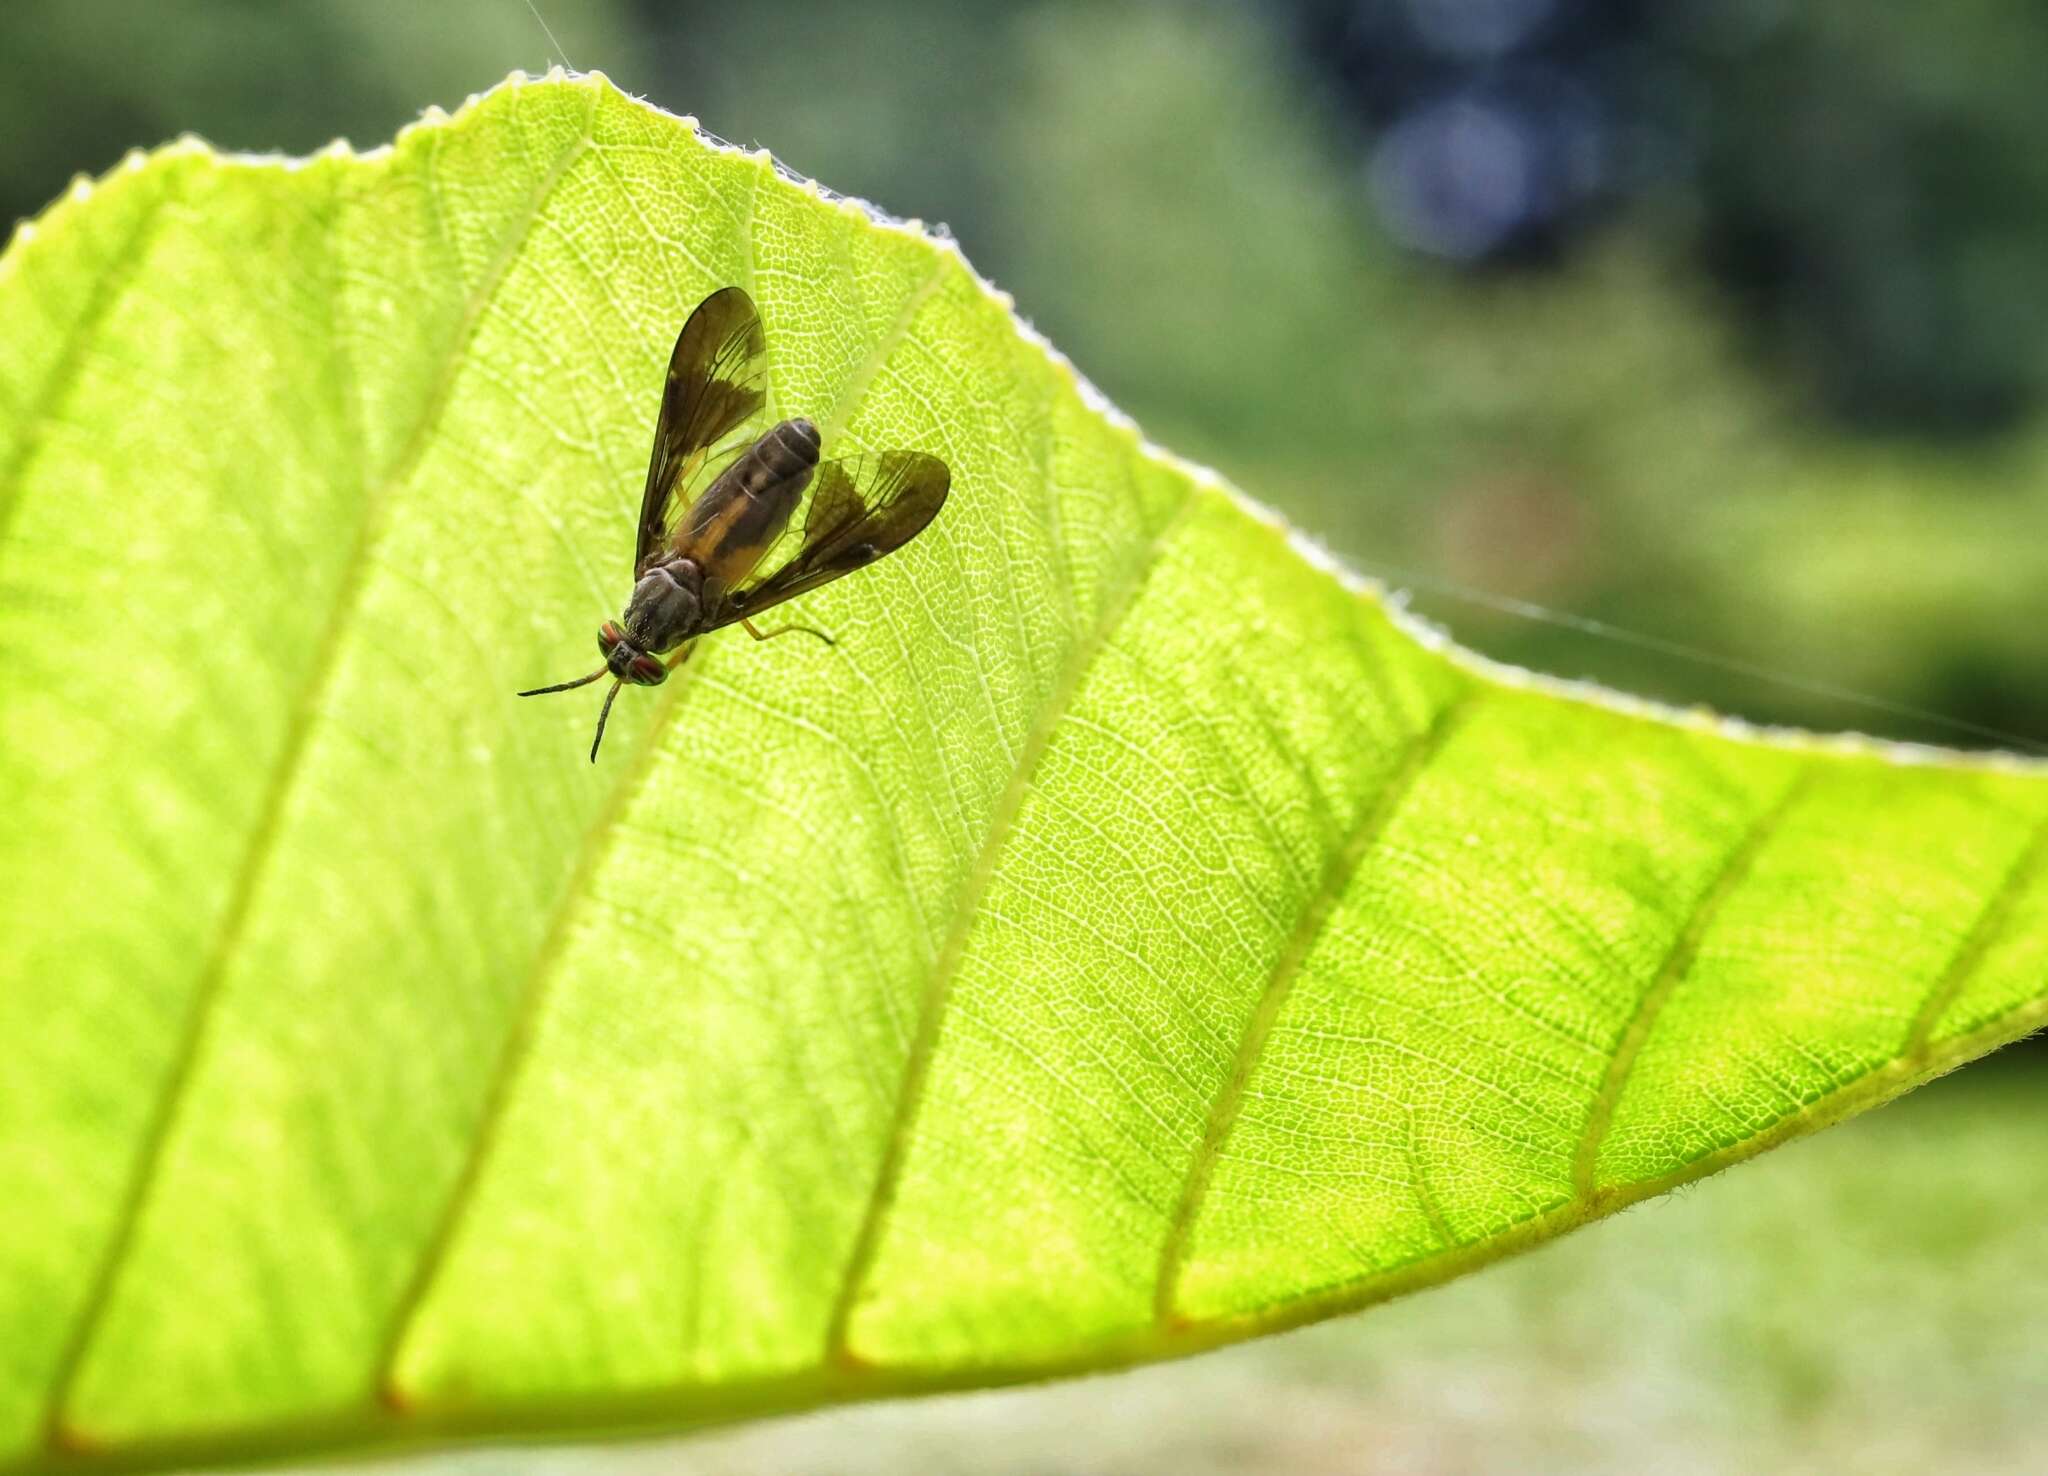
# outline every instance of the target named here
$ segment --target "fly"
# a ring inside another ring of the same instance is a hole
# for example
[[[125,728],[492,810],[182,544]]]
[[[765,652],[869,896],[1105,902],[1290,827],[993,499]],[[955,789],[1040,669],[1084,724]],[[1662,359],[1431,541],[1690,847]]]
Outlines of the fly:
[[[614,683],[603,703],[590,756],[594,763],[613,701],[624,683],[656,687],[687,658],[696,637],[736,623],[757,641],[802,631],[834,644],[826,633],[793,623],[763,632],[750,617],[876,561],[904,545],[931,523],[947,497],[951,477],[945,462],[921,452],[883,451],[859,488],[841,460],[822,460],[817,426],[802,417],[780,421],[737,447],[700,494],[690,492],[710,464],[712,448],[759,414],[766,400],[761,381],[765,341],[758,313],[746,291],[729,286],[710,295],[693,312],[678,337],[668,368],[638,525],[631,592],[619,621],[605,621],[597,639],[605,664],[586,676],[517,694],[528,696],[571,690],[611,675]],[[797,551],[770,574],[757,574],[766,554],[786,530],[808,487],[812,498]]]

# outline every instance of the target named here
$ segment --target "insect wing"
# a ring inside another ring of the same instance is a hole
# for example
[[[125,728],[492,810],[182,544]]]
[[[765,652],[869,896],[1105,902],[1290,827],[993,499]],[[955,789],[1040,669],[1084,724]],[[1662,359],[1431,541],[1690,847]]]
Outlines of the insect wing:
[[[878,470],[863,495],[840,461],[827,461],[818,468],[800,547],[788,563],[753,585],[730,592],[711,626],[727,625],[872,564],[907,543],[931,523],[947,499],[951,475],[944,461],[922,453],[892,450],[879,457]]]
[[[678,336],[668,367],[639,519],[634,562],[636,577],[661,545],[674,512],[679,486],[702,468],[703,452],[760,409],[766,400],[758,369],[766,346],[759,315],[748,293],[736,286],[715,291],[698,305]]]

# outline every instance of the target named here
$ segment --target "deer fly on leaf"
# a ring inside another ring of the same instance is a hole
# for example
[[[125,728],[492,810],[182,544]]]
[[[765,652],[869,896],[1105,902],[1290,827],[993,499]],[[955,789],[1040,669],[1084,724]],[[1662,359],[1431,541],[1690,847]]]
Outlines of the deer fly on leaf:
[[[840,460],[820,461],[820,432],[807,418],[784,420],[716,459],[710,450],[762,408],[764,336],[757,309],[745,290],[729,286],[710,295],[695,310],[678,336],[667,373],[638,525],[633,588],[619,622],[604,622],[597,639],[605,664],[587,676],[517,694],[528,696],[571,690],[610,675],[615,679],[601,710],[590,758],[594,763],[612,703],[623,684],[655,686],[687,658],[695,637],[737,623],[758,641],[801,630],[833,644],[825,633],[797,624],[762,632],[750,617],[878,560],[909,542],[933,520],[947,497],[951,477],[945,463],[921,452],[881,452],[861,488]],[[797,552],[771,573],[755,577],[765,553],[781,538],[807,487],[815,484]],[[690,492],[713,461],[721,467],[700,494]]]

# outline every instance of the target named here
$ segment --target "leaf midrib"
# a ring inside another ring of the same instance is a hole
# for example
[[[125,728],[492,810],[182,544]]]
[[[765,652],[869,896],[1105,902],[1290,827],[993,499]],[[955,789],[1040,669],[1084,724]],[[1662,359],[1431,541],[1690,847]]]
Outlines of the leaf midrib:
[[[2032,999],[1964,1034],[1942,1041],[1917,1061],[1900,1057],[1874,1068],[1747,1140],[1728,1145],[1667,1174],[1618,1187],[1596,1206],[1573,1200],[1484,1238],[1359,1278],[1333,1283],[1272,1306],[1115,1335],[1063,1356],[956,1367],[820,1364],[781,1374],[717,1381],[692,1380],[601,1395],[521,1397],[404,1412],[364,1404],[332,1413],[290,1417],[230,1430],[146,1436],[113,1446],[56,1450],[0,1466],[0,1476],[40,1476],[53,1469],[97,1476],[302,1459],[324,1453],[390,1454],[460,1439],[652,1434],[783,1414],[851,1401],[997,1388],[1192,1356],[1248,1337],[1281,1332],[1420,1291],[1528,1250],[1574,1228],[1705,1178],[1781,1144],[1884,1104],[1944,1072],[2048,1026],[2048,999]]]

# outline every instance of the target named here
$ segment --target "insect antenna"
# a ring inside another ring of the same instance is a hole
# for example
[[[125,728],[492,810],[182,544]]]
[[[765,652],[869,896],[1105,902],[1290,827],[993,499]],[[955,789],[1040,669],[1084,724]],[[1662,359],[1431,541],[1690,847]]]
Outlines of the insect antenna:
[[[623,682],[615,680],[613,686],[604,700],[590,754],[590,761],[594,764],[602,741],[610,709]]]
[[[610,673],[607,667],[601,667],[596,671],[569,681],[519,692],[519,697],[545,695],[575,689],[593,682]],[[603,702],[589,759],[594,763],[603,737],[610,710],[622,683],[617,679]]]
[[[574,689],[595,681],[608,673],[608,667],[601,667],[597,670],[584,676],[565,682],[519,692],[518,696],[544,695]]]

